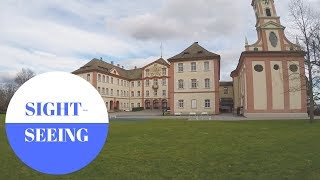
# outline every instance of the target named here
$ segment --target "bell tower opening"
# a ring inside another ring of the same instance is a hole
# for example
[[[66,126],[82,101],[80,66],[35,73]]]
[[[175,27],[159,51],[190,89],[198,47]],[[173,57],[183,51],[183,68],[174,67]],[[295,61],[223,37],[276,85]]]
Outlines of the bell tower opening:
[[[269,17],[271,17],[271,10],[268,8],[266,8],[266,15]]]

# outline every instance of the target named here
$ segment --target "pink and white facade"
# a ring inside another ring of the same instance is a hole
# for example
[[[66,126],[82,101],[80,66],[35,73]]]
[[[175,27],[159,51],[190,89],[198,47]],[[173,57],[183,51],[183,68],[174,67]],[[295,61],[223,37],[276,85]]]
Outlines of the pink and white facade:
[[[234,109],[241,108],[245,117],[286,117],[303,118],[307,117],[307,103],[304,61],[304,57],[305,53],[301,50],[299,46],[290,42],[285,36],[283,27],[280,22],[280,17],[277,16],[273,0],[268,1],[260,0],[253,0],[252,3],[257,19],[256,27],[258,35],[258,41],[250,46],[246,41],[245,51],[241,54],[237,68],[231,74],[234,84]]]

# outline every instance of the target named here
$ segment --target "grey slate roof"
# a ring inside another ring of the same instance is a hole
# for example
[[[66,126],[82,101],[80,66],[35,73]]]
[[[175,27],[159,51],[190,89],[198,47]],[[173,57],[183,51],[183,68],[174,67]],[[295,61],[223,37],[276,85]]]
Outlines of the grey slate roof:
[[[142,74],[143,70],[142,68],[139,68],[127,70],[117,66],[111,64],[99,59],[94,58],[83,66],[76,70],[71,73],[75,74],[79,74],[88,72],[93,71],[98,71],[106,74],[110,74],[110,69],[111,71],[114,67],[121,77],[131,80],[140,79],[142,78]],[[170,65],[163,59],[161,58],[155,61],[155,62],[166,65]]]
[[[203,59],[216,58],[220,58],[220,55],[213,53],[207,50],[198,44],[198,42],[196,42],[194,43],[186,49],[180,53],[168,59],[169,62],[180,60],[191,59]]]

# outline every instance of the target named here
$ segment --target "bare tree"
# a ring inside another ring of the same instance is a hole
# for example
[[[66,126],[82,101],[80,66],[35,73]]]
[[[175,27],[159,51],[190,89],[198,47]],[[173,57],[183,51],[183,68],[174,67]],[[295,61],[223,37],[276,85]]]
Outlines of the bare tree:
[[[14,81],[19,87],[23,84],[30,79],[35,76],[35,72],[33,72],[33,71],[29,69],[25,69],[23,68],[16,76],[14,80]]]
[[[6,112],[8,106],[12,97],[19,87],[28,80],[35,76],[35,74],[32,70],[28,69],[22,69],[21,71],[17,73],[16,77],[11,81],[6,83],[1,86],[0,87],[0,113],[2,112]]]
[[[302,47],[305,50],[306,54],[305,65],[306,63],[308,73],[307,92],[309,96],[310,107],[309,111],[310,117],[310,122],[313,122],[314,118],[314,73],[313,66],[316,62],[311,58],[313,57],[312,52],[313,40],[315,36],[315,32],[319,29],[320,26],[318,17],[310,6],[303,0],[291,0],[289,6],[289,10],[294,24],[298,32],[297,37],[303,42]]]

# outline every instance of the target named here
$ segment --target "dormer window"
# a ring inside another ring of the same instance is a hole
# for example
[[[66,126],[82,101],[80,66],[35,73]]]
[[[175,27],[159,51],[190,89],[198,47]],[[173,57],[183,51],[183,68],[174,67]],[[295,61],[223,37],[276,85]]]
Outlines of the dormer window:
[[[271,11],[268,7],[266,10],[266,15],[269,17],[271,17]]]

